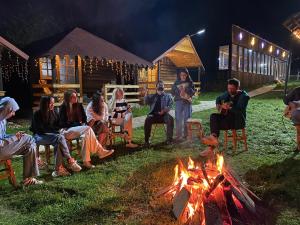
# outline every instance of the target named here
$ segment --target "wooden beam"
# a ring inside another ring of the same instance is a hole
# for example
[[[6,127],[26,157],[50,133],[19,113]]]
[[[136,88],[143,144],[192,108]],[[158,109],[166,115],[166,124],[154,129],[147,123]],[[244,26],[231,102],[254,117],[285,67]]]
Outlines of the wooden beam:
[[[80,56],[78,54],[76,58],[75,56],[75,69],[77,68],[78,75],[80,94],[81,97],[83,97],[83,85],[82,70],[82,61]]]

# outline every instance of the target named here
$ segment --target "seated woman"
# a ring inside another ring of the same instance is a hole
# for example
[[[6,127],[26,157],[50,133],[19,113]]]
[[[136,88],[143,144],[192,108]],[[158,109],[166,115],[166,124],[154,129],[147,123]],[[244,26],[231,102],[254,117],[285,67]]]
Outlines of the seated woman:
[[[109,102],[109,109],[111,113],[112,118],[112,122],[117,125],[120,125],[123,130],[127,131],[128,134],[126,147],[133,148],[137,147],[138,145],[132,143],[132,137],[133,133],[132,124],[132,115],[130,106],[124,98],[124,92],[122,88],[115,88],[112,94],[112,97]]]
[[[43,182],[38,180],[33,177],[39,176],[39,172],[36,155],[36,145],[33,137],[22,132],[18,132],[14,135],[7,135],[6,132],[7,119],[8,119],[14,116],[16,111],[19,110],[19,106],[13,98],[5,97],[0,100],[0,160],[5,160],[10,158],[15,155],[23,155],[23,182],[24,186],[38,184],[42,184]]]
[[[108,150],[104,149],[97,139],[94,132],[91,127],[85,125],[86,121],[86,115],[82,104],[77,102],[77,94],[75,90],[69,90],[64,93],[64,101],[59,110],[60,119],[59,126],[64,129],[63,134],[67,140],[72,140],[78,138],[83,135],[83,140],[81,152],[82,157],[83,161],[83,165],[87,168],[94,168],[95,166],[91,164],[91,160],[90,157],[91,153],[97,153],[100,159],[104,158],[112,154],[115,150]]]
[[[63,164],[63,158],[67,158],[68,166],[73,172],[78,172],[82,169],[77,163],[71,156],[64,135],[59,133],[59,117],[58,113],[54,109],[54,98],[49,96],[42,96],[40,102],[40,108],[34,113],[32,121],[30,130],[33,132],[35,140],[38,145],[54,145],[55,163],[55,170],[52,174],[53,177],[62,176],[67,176],[71,174],[66,170]]]
[[[105,104],[104,99],[100,92],[96,92],[93,96],[91,101],[87,106],[86,110],[87,120],[87,124],[93,129],[94,133],[98,136],[98,140],[100,144],[105,145],[106,143],[108,132],[109,132],[108,123],[109,116],[108,111],[108,107],[106,103]]]

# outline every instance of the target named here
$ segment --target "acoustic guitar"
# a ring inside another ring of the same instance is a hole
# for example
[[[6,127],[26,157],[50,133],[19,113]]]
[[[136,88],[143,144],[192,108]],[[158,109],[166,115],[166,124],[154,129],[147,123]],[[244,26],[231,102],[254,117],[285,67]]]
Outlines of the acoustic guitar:
[[[300,107],[300,101],[292,101],[294,102],[289,102],[289,103],[285,108],[283,114],[285,117],[291,119],[292,113]]]
[[[180,97],[185,100],[189,102],[190,103],[192,103],[192,97],[187,94],[185,90],[188,86],[188,83],[183,83],[179,85],[177,85],[178,90],[179,88],[180,93]]]

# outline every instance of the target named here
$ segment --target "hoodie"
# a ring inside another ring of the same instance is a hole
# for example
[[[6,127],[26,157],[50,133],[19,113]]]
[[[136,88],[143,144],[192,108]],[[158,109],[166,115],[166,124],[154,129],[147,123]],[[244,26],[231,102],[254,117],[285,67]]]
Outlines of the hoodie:
[[[16,101],[12,98],[9,97],[5,97],[0,100],[0,147],[13,142],[17,140],[16,136],[10,136],[6,134],[6,129],[7,121],[6,119],[10,112],[13,111],[15,112],[20,109]]]

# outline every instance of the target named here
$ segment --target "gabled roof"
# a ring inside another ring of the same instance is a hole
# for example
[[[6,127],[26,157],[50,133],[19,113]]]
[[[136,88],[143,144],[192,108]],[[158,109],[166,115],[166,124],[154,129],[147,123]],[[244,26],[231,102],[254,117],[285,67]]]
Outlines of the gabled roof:
[[[108,60],[124,61],[130,64],[136,64],[146,66],[152,66],[152,63],[149,62],[121,48],[109,42],[86,31],[80,28],[75,28],[61,40],[49,50],[41,55],[43,56],[54,55],[70,55],[74,56],[76,55],[93,57],[104,58]]]
[[[300,39],[300,12],[297,13],[291,16],[286,20],[284,21],[283,25],[299,39]]]
[[[9,42],[1,36],[0,37],[0,45],[1,45],[9,49],[21,57],[26,60],[28,60],[29,56],[25,53]]]
[[[195,48],[189,35],[187,35],[165,52],[153,61],[153,64],[157,63],[160,60],[165,57],[169,58],[177,67],[204,67],[200,58]]]

